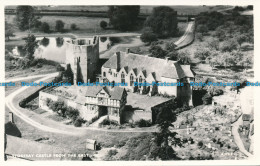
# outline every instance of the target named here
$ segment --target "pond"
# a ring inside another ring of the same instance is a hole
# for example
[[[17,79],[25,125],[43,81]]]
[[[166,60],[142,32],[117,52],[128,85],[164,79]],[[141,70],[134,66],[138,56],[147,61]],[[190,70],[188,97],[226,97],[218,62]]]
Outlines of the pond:
[[[37,37],[36,39],[38,40],[39,46],[36,50],[34,54],[35,58],[43,58],[61,63],[65,63],[66,57],[65,58],[66,54],[65,52],[66,50],[65,42],[71,39],[72,38],[66,38],[56,37],[58,38],[52,37]],[[109,37],[100,37],[99,40],[99,52],[103,52],[107,50],[111,45],[111,41]],[[15,46],[13,50],[12,49],[13,54],[18,56],[23,55],[23,50],[19,47]]]

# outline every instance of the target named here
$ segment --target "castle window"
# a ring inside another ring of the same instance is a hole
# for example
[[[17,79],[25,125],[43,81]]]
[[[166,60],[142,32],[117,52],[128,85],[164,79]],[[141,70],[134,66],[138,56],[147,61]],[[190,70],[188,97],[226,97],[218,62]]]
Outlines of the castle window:
[[[112,75],[112,72],[110,68],[109,71],[110,75]]]
[[[132,73],[130,76],[130,86],[133,86],[134,82],[134,78]]]
[[[121,83],[125,83],[125,76],[124,72],[122,72],[121,77]]]
[[[103,72],[103,77],[106,77],[106,72]]]

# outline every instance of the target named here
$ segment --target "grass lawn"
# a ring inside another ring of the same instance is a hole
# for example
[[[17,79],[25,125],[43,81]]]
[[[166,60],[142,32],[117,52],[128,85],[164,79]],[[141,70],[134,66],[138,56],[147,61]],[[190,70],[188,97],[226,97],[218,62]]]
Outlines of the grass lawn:
[[[31,75],[47,74],[57,72],[56,67],[51,65],[43,65],[41,68],[33,67],[28,68],[24,69],[17,68],[13,69],[8,69],[6,66],[5,75],[5,79],[12,78],[20,77],[33,76]],[[8,64],[7,62],[6,65]]]

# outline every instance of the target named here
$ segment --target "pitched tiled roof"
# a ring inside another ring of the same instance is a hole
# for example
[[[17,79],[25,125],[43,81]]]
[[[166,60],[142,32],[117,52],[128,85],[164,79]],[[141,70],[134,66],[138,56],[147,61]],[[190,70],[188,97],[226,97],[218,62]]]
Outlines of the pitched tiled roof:
[[[21,138],[15,137],[8,135],[6,135],[5,140],[6,146],[5,150],[5,154],[12,155],[18,154],[21,155],[25,154],[23,155],[30,154],[34,156],[29,157],[27,156],[23,157],[24,159],[33,160],[68,160],[75,159],[77,158],[68,157],[68,155],[65,156],[67,157],[57,157],[53,156],[49,157],[37,157],[36,154],[38,155],[41,154],[51,154],[49,155],[58,154],[69,154],[70,152],[69,150],[58,147],[52,146],[54,145],[49,145]]]
[[[98,86],[91,86],[87,87],[84,87],[84,92],[83,92],[85,96],[92,97],[97,97],[97,94],[103,89],[110,95],[110,99],[122,100],[121,99],[123,94],[125,90],[124,88],[119,88],[121,87],[116,86],[112,88],[113,87],[104,86],[106,87]]]
[[[120,52],[112,56],[102,67],[115,69],[128,67],[129,71],[132,69],[136,72],[137,72],[136,76],[137,75],[142,71],[146,73],[145,74],[147,77],[150,73],[155,72],[156,78],[159,82],[161,77],[165,77],[169,78],[178,79],[185,77],[194,77],[189,65],[181,65],[176,61],[174,61],[150,57],[144,55],[140,55],[131,53]],[[118,64],[117,60],[121,61]]]
[[[21,137],[21,132],[20,131],[15,124],[11,122],[7,122],[5,125],[5,134],[17,137]]]

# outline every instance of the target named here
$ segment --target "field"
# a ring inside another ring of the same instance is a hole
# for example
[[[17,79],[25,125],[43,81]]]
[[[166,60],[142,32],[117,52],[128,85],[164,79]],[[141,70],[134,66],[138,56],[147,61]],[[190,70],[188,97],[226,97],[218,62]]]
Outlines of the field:
[[[179,15],[188,14],[197,14],[201,12],[210,11],[222,10],[223,9],[229,8],[232,6],[225,6],[221,5],[215,6],[208,6],[204,5],[198,6],[181,5],[178,5],[174,6],[169,6],[171,7],[178,12]],[[39,6],[38,8],[41,10],[61,10],[80,11],[90,11],[101,12],[105,12],[108,10],[108,6]],[[140,11],[141,14],[147,14],[151,13],[153,8],[157,6],[141,6]],[[14,6],[8,6],[5,8],[9,9],[13,9],[16,7]]]

